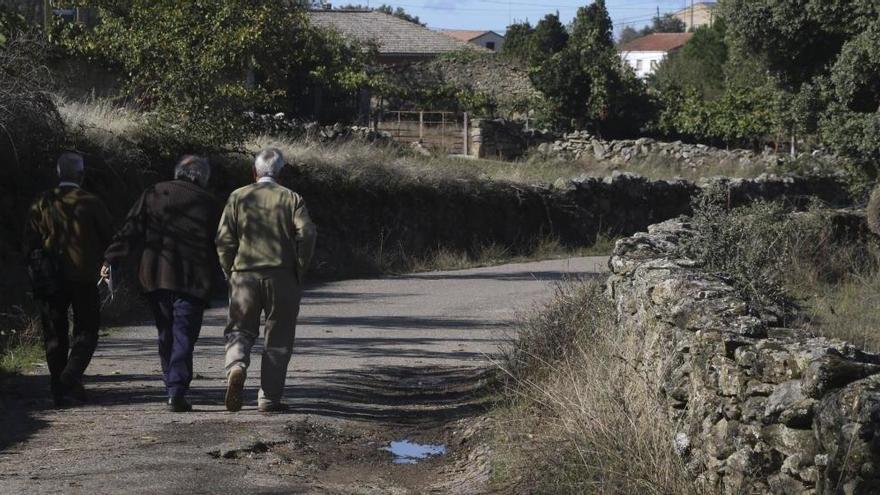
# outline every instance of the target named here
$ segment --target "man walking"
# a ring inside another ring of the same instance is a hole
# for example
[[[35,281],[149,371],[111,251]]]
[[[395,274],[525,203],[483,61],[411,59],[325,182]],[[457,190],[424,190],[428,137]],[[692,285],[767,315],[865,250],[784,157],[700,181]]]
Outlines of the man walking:
[[[177,163],[174,180],[156,184],[145,191],[130,211],[125,223],[106,252],[102,276],[107,278],[131,256],[137,261],[139,282],[148,299],[156,321],[161,368],[168,397],[168,409],[174,412],[189,412],[192,408],[186,397],[193,374],[193,351],[201,330],[203,313],[210,299],[213,276],[217,263],[214,237],[219,219],[220,207],[213,195],[206,188],[211,170],[206,159],[194,156],[185,156]]]
[[[258,396],[258,409],[262,412],[282,412],[288,409],[282,400],[288,364],[291,356],[304,278],[314,250],[316,231],[301,196],[278,184],[276,180],[285,163],[281,151],[272,148],[261,151],[255,160],[254,171],[256,183],[234,191],[226,204],[217,234],[216,243],[221,266],[229,281],[230,291],[228,324],[226,330],[226,367],[228,380],[225,404],[229,411],[240,411],[243,401],[242,396],[251,349],[259,333],[261,313],[265,313],[265,343],[262,357],[261,384]]]
[[[97,346],[100,321],[100,304],[96,284],[101,263],[101,254],[112,236],[111,217],[102,200],[80,188],[85,175],[83,157],[77,153],[65,152],[57,159],[57,171],[60,181],[58,187],[45,193],[32,205],[24,234],[25,252],[29,255],[35,297],[40,303],[46,358],[51,377],[51,393],[56,406],[64,406],[68,397],[83,403],[88,397],[81,381]],[[69,332],[68,310],[73,307],[73,329],[71,340]]]

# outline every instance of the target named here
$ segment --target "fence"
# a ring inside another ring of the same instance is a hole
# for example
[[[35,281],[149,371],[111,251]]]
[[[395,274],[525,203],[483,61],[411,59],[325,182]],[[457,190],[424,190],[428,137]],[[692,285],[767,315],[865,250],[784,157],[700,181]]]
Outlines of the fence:
[[[407,144],[417,142],[437,152],[467,155],[469,151],[469,122],[467,113],[457,114],[452,112],[430,111],[386,111],[379,114],[376,126],[378,130],[388,132],[396,141]]]

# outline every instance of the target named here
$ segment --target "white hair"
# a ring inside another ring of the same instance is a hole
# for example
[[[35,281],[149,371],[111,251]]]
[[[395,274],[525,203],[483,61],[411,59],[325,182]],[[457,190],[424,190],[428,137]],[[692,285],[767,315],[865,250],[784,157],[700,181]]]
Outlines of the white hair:
[[[84,163],[82,155],[75,152],[69,151],[61,154],[57,161],[57,172],[60,180],[65,181],[78,182],[82,180],[84,173]]]
[[[188,180],[197,184],[202,187],[206,187],[210,178],[210,166],[208,160],[202,157],[191,155],[184,155],[178,162],[175,168],[175,179],[181,179]]]
[[[282,152],[276,148],[268,148],[263,150],[257,155],[254,166],[255,174],[257,178],[268,177],[277,177],[284,166],[285,162]]]

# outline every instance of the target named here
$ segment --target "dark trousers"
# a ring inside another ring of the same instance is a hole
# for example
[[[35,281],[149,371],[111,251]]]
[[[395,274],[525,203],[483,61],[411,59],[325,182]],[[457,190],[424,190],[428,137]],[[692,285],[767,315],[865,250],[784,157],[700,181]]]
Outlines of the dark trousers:
[[[51,375],[51,384],[53,392],[57,393],[61,391],[61,382],[79,382],[90,362],[97,346],[100,321],[100,310],[98,290],[95,284],[65,282],[59,292],[42,300],[41,315],[45,348],[48,367]],[[73,320],[72,339],[70,333],[68,311],[72,306]]]
[[[178,292],[163,290],[159,290],[148,294],[158,330],[158,345],[164,381],[169,397],[183,397],[189,389],[193,373],[193,350],[200,333],[205,306],[205,302],[192,296]]]

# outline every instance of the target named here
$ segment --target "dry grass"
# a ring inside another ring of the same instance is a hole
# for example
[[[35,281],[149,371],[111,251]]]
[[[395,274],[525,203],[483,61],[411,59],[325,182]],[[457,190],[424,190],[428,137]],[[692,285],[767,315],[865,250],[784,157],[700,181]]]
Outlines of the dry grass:
[[[40,323],[34,309],[27,309],[20,306],[14,306],[4,313],[0,313],[0,374],[17,372],[28,368],[41,361],[44,357],[41,342],[42,336]]]
[[[586,494],[692,494],[698,492],[672,447],[674,426],[668,419],[664,404],[632,361],[640,352],[642,346],[639,334],[617,326],[613,307],[603,294],[602,284],[593,281],[569,283],[558,287],[554,299],[545,307],[525,317],[520,324],[518,337],[503,365],[510,378],[506,393],[509,402],[498,415],[497,442],[498,461],[496,482],[501,490],[521,493]]]

